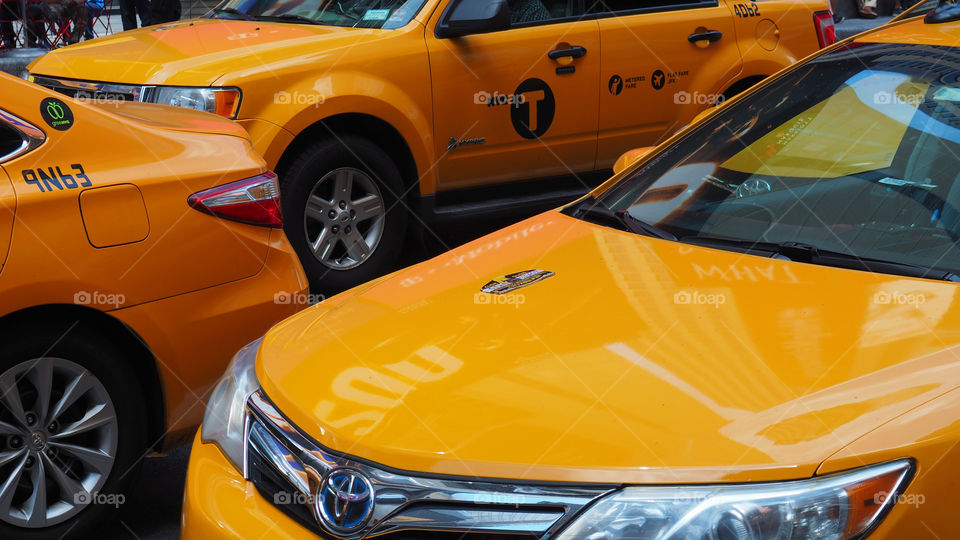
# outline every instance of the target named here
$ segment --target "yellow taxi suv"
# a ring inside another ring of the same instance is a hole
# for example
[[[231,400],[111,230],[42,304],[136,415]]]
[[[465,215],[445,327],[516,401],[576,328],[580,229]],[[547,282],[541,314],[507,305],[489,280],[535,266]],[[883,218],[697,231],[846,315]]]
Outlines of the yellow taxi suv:
[[[226,0],[203,18],[137,30],[51,52],[28,67],[35,82],[58,91],[197,108],[237,119],[280,179],[286,232],[315,288],[322,292],[339,291],[394,270],[402,254],[452,222],[485,215],[528,216],[575,199],[606,178],[615,159],[631,147],[654,144],[688,123],[695,115],[836,40],[828,0],[668,0],[662,1],[576,0]]]
[[[958,471],[960,467],[960,284],[960,6],[951,4],[930,16],[867,34],[798,64],[718,108],[639,159],[584,198],[302,310],[239,352],[214,392],[192,450],[185,494],[183,536],[187,540],[226,538],[669,540],[763,540],[955,538]]]
[[[43,539],[84,538],[120,504],[144,455],[188,441],[202,417],[204,399],[237,349],[298,309],[305,299],[306,277],[282,231],[277,182],[240,127],[216,115],[155,105],[83,103],[6,74],[0,74],[0,305],[0,538]]]

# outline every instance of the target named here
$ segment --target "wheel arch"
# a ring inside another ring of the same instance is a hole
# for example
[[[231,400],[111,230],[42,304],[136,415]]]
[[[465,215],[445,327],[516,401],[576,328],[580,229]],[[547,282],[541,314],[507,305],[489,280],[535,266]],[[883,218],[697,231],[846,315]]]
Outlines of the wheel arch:
[[[136,375],[145,397],[144,405],[147,412],[147,431],[152,450],[160,450],[163,446],[165,428],[165,403],[162,383],[154,355],[136,331],[107,313],[85,306],[62,304],[49,304],[21,309],[0,317],[0,335],[4,341],[18,339],[41,327],[46,330],[63,328],[63,332],[81,332],[95,336],[99,340],[106,340],[117,347],[130,360],[129,365]]]
[[[419,176],[416,160],[410,146],[399,130],[388,122],[376,116],[363,113],[340,113],[315,122],[300,132],[286,148],[278,161],[277,170],[282,172],[302,149],[310,144],[322,139],[351,135],[362,137],[372,142],[386,152],[401,173],[405,188],[410,188],[418,182]],[[413,196],[419,195],[418,190],[409,190]]]
[[[725,100],[727,100],[748,89],[767,78],[767,75],[748,75],[750,76],[741,77],[736,80],[725,89],[722,94]]]

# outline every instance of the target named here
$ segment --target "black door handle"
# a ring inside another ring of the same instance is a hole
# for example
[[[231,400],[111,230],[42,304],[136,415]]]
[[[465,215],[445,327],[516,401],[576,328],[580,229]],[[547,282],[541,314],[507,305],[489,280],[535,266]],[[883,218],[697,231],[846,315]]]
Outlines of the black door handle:
[[[707,30],[709,31],[698,33],[694,33],[688,36],[688,41],[692,43],[705,40],[711,43],[715,42],[721,39],[723,35],[722,32],[715,30]]]
[[[575,59],[583,57],[588,52],[583,46],[574,46],[567,49],[559,49],[553,50],[548,53],[548,57],[553,60],[556,60],[563,57],[569,57]]]

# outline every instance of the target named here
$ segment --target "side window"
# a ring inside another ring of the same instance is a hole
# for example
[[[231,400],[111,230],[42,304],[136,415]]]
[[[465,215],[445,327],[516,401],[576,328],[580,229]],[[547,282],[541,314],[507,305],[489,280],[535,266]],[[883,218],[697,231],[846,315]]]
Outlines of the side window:
[[[579,0],[510,0],[511,20],[511,25],[523,25],[570,17],[577,16]]]
[[[585,0],[586,6],[586,13],[594,14],[628,12],[641,11],[653,11],[668,10],[672,8],[687,8],[700,5],[705,6],[717,6],[717,1],[691,0]]]
[[[23,141],[19,133],[0,120],[0,161],[4,160],[7,156],[21,147]]]

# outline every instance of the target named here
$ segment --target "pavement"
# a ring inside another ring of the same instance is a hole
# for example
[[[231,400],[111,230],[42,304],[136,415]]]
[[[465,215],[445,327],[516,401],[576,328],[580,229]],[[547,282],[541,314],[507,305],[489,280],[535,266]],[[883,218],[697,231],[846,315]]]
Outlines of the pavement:
[[[190,449],[190,444],[173,450],[163,457],[152,457],[145,460],[138,479],[114,518],[107,521],[97,532],[97,538],[108,540],[179,540],[182,502]]]

